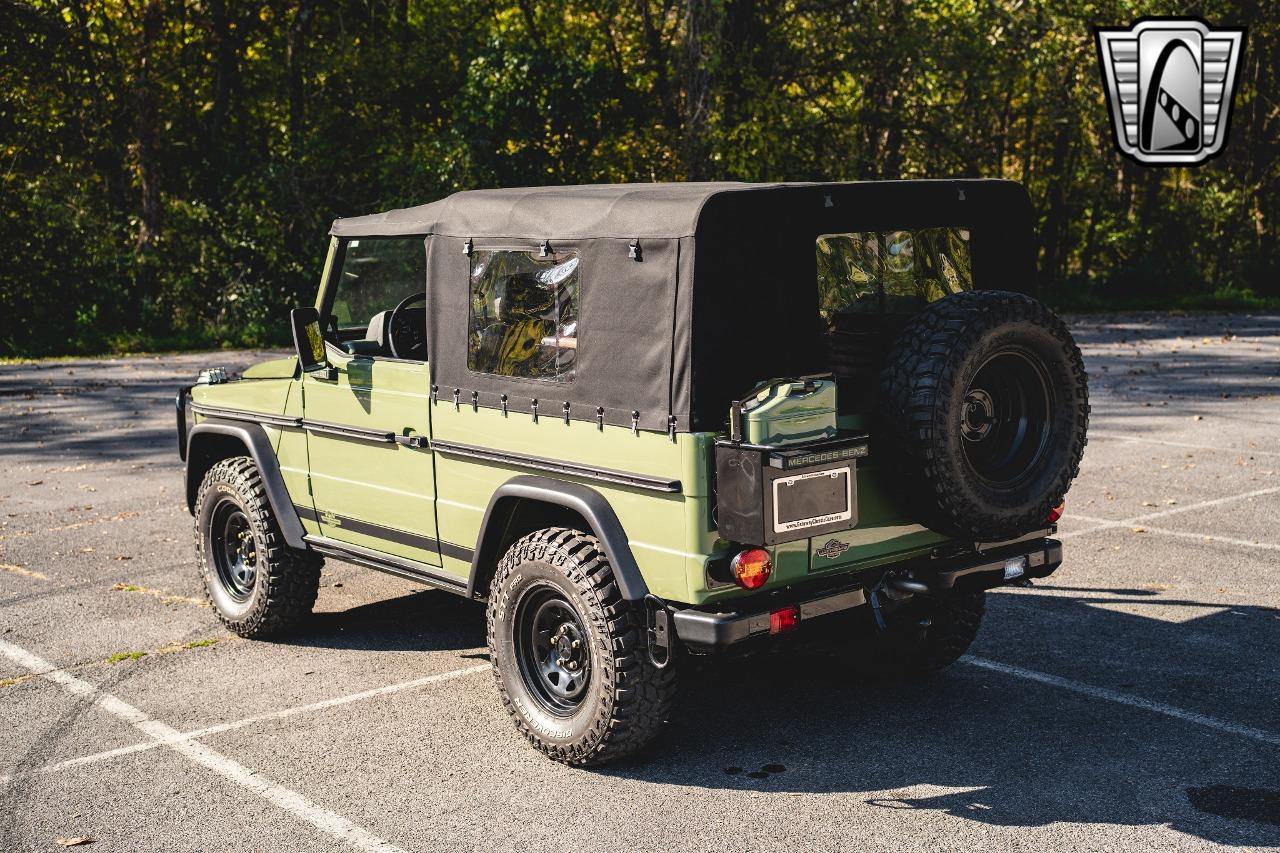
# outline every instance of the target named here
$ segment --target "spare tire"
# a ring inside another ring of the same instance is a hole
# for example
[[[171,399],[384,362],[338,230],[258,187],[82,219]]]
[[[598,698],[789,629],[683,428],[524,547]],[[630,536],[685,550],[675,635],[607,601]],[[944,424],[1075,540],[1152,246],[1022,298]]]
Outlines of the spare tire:
[[[1059,505],[1078,471],[1086,439],[1089,410],[1087,380],[1081,354],[1065,324],[1041,302],[1022,294],[1000,291],[969,291],[937,300],[911,319],[889,351],[880,379],[880,422],[874,452],[887,459],[888,469],[910,510],[929,528],[950,536],[980,541],[1002,541],[1045,527],[1050,513]]]

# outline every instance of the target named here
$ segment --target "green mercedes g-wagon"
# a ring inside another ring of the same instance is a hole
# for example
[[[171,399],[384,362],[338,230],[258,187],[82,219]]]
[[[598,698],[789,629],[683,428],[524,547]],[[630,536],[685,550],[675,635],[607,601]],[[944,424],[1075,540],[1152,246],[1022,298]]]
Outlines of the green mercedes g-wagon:
[[[488,646],[498,689],[518,728],[536,748],[564,763],[591,764],[633,753],[658,734],[688,657],[763,646],[794,634],[844,645],[852,668],[903,676],[940,669],[961,656],[977,633],[987,589],[1049,575],[1062,563],[1054,526],[1083,452],[1089,410],[1082,358],[1064,323],[1033,297],[1034,245],[1028,196],[1013,182],[960,180],[823,184],[650,184],[469,191],[424,206],[335,221],[315,306],[292,312],[296,356],[258,364],[236,379],[213,367],[177,396],[179,441],[206,595],[223,624],[246,638],[305,629],[325,557],[347,561],[487,602]]]

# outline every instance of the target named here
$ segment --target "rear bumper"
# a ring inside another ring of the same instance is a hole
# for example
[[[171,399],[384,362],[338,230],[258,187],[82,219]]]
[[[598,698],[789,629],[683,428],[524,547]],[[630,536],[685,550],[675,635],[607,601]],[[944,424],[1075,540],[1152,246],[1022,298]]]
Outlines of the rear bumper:
[[[1062,564],[1062,545],[1057,539],[1037,538],[984,553],[971,553],[960,557],[931,559],[905,564],[889,574],[873,570],[860,574],[856,582],[833,588],[828,585],[818,593],[810,585],[782,590],[767,597],[738,600],[734,610],[710,610],[691,608],[673,611],[672,617],[677,637],[692,652],[705,654],[725,651],[740,644],[769,637],[771,633],[771,613],[794,605],[798,610],[800,628],[806,622],[822,616],[850,610],[867,604],[872,589],[881,579],[898,591],[941,597],[957,592],[973,592],[1049,576]]]

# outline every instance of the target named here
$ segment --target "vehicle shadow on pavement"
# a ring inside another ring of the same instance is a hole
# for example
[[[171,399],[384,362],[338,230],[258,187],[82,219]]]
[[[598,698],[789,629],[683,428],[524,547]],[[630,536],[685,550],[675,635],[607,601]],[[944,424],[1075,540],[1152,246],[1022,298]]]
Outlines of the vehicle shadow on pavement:
[[[703,664],[681,682],[682,693],[667,736],[647,756],[596,772],[655,783],[769,792],[863,794],[862,802],[884,809],[931,810],[995,826],[1040,827],[1055,824],[1167,825],[1190,835],[1223,844],[1280,845],[1280,746],[963,662],[922,682],[890,683],[858,680],[840,653],[798,649]],[[1280,732],[1275,665],[1280,656],[1280,612],[1272,608],[1234,607],[1142,598],[1131,613],[1096,604],[1128,605],[1100,588],[1071,595],[995,595],[973,655],[1270,733]],[[1162,605],[1179,611],[1178,622],[1143,614]]]
[[[362,604],[343,611],[313,613],[302,630],[280,641],[302,647],[379,651],[469,650],[486,645],[483,605],[450,593],[424,588],[399,597]]]

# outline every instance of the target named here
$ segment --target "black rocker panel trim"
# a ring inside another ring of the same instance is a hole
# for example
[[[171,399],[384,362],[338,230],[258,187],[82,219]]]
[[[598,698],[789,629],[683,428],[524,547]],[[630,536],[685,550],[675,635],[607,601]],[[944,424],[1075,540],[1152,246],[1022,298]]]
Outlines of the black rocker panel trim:
[[[188,480],[186,487],[189,511],[193,511],[194,485],[189,481],[192,461],[196,456],[203,435],[229,436],[238,440],[257,466],[270,504],[279,524],[286,543],[293,548],[302,549],[306,547],[303,538],[305,533],[283,479],[270,441],[260,424],[209,418],[191,428],[187,441],[187,458],[186,473]]]
[[[510,479],[494,492],[485,511],[467,586],[467,596],[473,598],[477,595],[477,580],[488,567],[496,564],[501,555],[496,553],[505,530],[505,524],[498,523],[495,517],[504,512],[513,501],[525,500],[562,506],[580,514],[600,543],[611,564],[620,592],[627,601],[640,602],[648,595],[649,590],[631,551],[626,533],[608,501],[596,491],[584,485],[531,475],[522,475]]]
[[[315,552],[354,563],[361,566],[411,580],[461,595],[465,593],[465,584],[460,578],[443,574],[437,568],[414,561],[385,554],[312,534],[306,534],[306,544]]]
[[[376,538],[428,551],[438,551],[445,555],[469,562],[473,560],[473,552],[470,548],[423,535],[384,526],[334,513],[324,513],[337,519],[340,528]],[[323,524],[320,513],[310,507],[295,504],[294,507],[299,517]]]
[[[579,477],[667,493],[677,493],[681,491],[681,481],[654,477],[593,466],[580,465],[542,457],[496,450],[451,442],[433,440],[430,445],[434,451],[446,456],[459,456],[506,464],[570,476]]]

